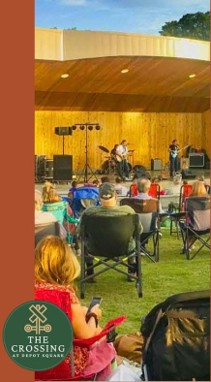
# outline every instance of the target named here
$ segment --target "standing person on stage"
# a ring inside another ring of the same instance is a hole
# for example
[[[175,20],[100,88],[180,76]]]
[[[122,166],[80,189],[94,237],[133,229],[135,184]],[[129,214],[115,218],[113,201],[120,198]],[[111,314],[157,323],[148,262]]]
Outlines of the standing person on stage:
[[[128,180],[129,178],[129,168],[127,158],[128,153],[127,142],[126,140],[122,140],[121,144],[118,145],[116,149],[116,153],[117,167],[118,172],[120,176],[123,180]]]
[[[169,146],[169,154],[170,172],[170,177],[173,177],[178,170],[178,156],[179,146],[176,139],[175,138]]]

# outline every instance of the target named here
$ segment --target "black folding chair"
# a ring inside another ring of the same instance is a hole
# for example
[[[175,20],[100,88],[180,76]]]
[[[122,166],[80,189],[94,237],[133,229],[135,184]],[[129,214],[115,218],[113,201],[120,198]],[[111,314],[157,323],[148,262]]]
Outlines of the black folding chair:
[[[158,226],[159,208],[159,200],[153,198],[144,200],[136,198],[125,198],[120,201],[120,205],[128,205],[133,208],[138,215],[144,231],[140,235],[140,248],[141,252],[145,254],[152,262],[159,262],[159,230]],[[149,251],[145,246],[150,238],[152,237],[153,247],[152,251]]]
[[[141,259],[140,253],[139,232],[139,218],[137,214],[117,216],[93,215],[84,214],[82,217],[81,226],[81,269],[80,292],[81,298],[85,298],[85,286],[87,281],[94,276],[95,277],[111,269],[126,275],[130,274],[130,277],[135,280],[138,292],[138,296],[142,297]],[[135,262],[136,274],[135,276],[127,272],[133,268],[127,261],[133,257],[135,257],[136,263]],[[94,260],[93,264],[91,267],[95,274],[90,276],[88,262],[85,260],[88,258]],[[131,241],[134,245],[132,251],[129,245]],[[124,266],[127,270],[122,270]],[[104,266],[99,268],[100,265]]]
[[[143,373],[141,377],[143,381],[210,381],[210,290],[204,290],[198,291],[182,293],[170,296],[164,301],[155,306],[145,317],[141,326],[141,332],[144,338],[142,369]]]
[[[37,245],[40,240],[49,235],[61,236],[60,235],[60,229],[59,222],[55,221],[57,222],[44,223],[35,225],[35,246]]]
[[[183,252],[188,260],[192,259],[204,248],[208,248],[210,251],[210,197],[190,197],[185,200],[185,206],[186,214],[185,221],[181,221],[180,225],[184,247]],[[200,242],[200,247],[195,250],[193,249],[192,244],[196,241]],[[194,241],[191,239],[195,239]]]

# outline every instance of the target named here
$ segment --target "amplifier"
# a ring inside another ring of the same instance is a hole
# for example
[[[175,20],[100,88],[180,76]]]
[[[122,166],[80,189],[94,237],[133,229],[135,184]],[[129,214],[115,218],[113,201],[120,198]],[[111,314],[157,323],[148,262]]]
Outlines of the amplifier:
[[[162,170],[162,160],[157,158],[153,159],[151,159],[151,170]]]
[[[203,168],[204,166],[204,153],[189,153],[189,167],[199,167]]]

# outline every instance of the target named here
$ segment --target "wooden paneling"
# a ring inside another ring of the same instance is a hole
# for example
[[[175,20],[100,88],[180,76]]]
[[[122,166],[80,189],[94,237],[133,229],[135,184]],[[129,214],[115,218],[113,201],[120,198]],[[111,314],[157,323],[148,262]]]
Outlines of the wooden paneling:
[[[35,60],[35,102],[36,110],[99,111],[123,111],[150,112],[205,112],[209,107],[209,87],[210,73],[209,62],[204,61],[173,58],[149,57],[103,57],[98,58],[64,61],[51,61]],[[63,73],[68,73],[69,77],[65,79],[60,78]],[[128,73],[122,74],[121,69],[128,68]],[[196,78],[190,79],[188,75],[196,73]]]
[[[111,150],[115,143],[119,143],[123,139],[127,139],[129,143],[129,149],[134,149],[134,164],[141,164],[149,167],[151,158],[161,158],[164,164],[168,162],[168,145],[176,137],[181,147],[189,144],[198,147],[204,147],[209,153],[208,135],[209,137],[209,113],[199,114],[201,113],[138,113],[98,112],[78,112],[56,111],[35,111],[35,154],[46,154],[50,160],[54,154],[62,154],[63,146],[63,141],[62,136],[58,136],[53,133],[56,126],[71,126],[77,123],[98,123],[102,126],[100,131],[93,130],[88,133],[88,161],[91,168],[98,169],[106,159],[107,154],[100,150],[97,146],[102,145]],[[85,162],[85,132],[78,129],[73,132],[72,136],[65,136],[65,154],[73,154],[73,170],[82,169]],[[204,131],[206,131],[207,140],[205,138]]]
[[[210,123],[210,110],[209,110],[202,114],[203,133],[202,136],[202,145],[205,149],[209,157],[210,157],[211,138]]]

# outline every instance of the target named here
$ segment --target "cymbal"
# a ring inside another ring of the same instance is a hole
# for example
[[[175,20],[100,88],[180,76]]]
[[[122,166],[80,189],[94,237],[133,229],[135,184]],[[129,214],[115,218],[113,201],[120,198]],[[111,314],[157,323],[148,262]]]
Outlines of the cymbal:
[[[99,145],[98,148],[107,153],[109,153],[109,150],[105,147],[101,145]]]

